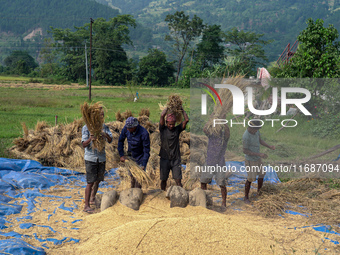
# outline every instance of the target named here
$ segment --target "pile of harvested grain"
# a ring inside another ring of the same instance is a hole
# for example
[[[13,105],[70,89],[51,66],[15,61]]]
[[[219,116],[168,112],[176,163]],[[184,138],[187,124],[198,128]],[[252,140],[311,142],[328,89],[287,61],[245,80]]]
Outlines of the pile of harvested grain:
[[[104,119],[102,115],[102,111],[103,105],[99,102],[89,105],[86,101],[81,107],[81,111],[83,119],[91,135],[95,135],[96,139],[92,141],[93,147],[93,148],[98,150],[99,151],[103,151],[105,147],[105,140],[103,136],[101,134],[103,129]]]
[[[258,215],[253,214],[247,210],[240,212],[229,210],[223,214],[197,206],[197,207],[188,206],[184,208],[175,207],[170,209],[170,201],[166,199],[164,192],[155,192],[145,197],[139,211],[132,210],[118,202],[113,206],[100,213],[86,216],[78,226],[81,227],[81,231],[75,232],[75,238],[82,240],[77,244],[66,243],[62,246],[48,251],[52,254],[101,254],[105,253],[126,254],[166,254],[170,253],[175,254],[265,254],[283,254],[292,249],[298,253],[311,253],[315,252],[315,246],[334,250],[336,245],[328,241],[322,240],[325,233],[315,231],[311,228],[306,228],[302,231],[293,228],[306,225],[306,219],[297,218],[293,220],[278,218],[269,220]]]

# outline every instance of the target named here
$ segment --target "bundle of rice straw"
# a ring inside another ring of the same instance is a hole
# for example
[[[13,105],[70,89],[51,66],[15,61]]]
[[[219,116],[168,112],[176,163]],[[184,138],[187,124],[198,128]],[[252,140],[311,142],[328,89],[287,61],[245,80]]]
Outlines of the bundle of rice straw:
[[[145,116],[150,117],[150,110],[147,108],[142,108],[140,111],[139,116]]]
[[[218,93],[220,96],[222,103],[222,107],[220,104],[216,104],[214,108],[214,110],[209,119],[207,123],[205,124],[204,129],[205,134],[209,136],[210,135],[221,136],[223,130],[223,125],[216,125],[214,128],[214,119],[223,119],[227,116],[226,115],[231,109],[233,105],[233,98],[232,94],[229,89],[226,89],[222,88],[224,89],[219,89]],[[245,91],[246,87],[250,85],[250,82],[244,79],[244,76],[238,75],[224,79],[221,83],[230,84],[236,86],[242,90],[243,91]]]
[[[122,117],[125,119],[130,118],[128,117],[133,117],[133,115],[130,109],[127,109],[123,114],[122,112]]]
[[[136,180],[138,182],[141,184],[145,184],[146,186],[145,188],[150,186],[154,184],[152,179],[150,177],[146,172],[147,171],[142,170],[140,166],[134,161],[130,159],[126,159],[124,165],[124,167],[120,167],[120,171],[118,171],[124,175],[122,176],[126,177],[128,174],[128,170],[130,171],[132,175]]]
[[[163,111],[166,107],[167,109],[167,115],[170,114],[174,114],[176,117],[176,123],[178,123],[182,122],[182,101],[179,95],[177,94],[171,94],[168,98],[166,105],[161,105],[163,104],[159,103],[160,110]]]
[[[119,109],[115,114],[116,120],[122,122],[124,121],[124,119],[121,114]]]
[[[85,123],[90,133],[91,134],[97,137],[97,139],[93,141],[93,148],[97,149],[99,151],[103,151],[103,150],[105,146],[105,140],[101,135],[102,130],[103,128],[104,118],[102,118],[101,113],[103,106],[100,101],[91,105],[89,105],[86,101],[81,107],[82,116]]]

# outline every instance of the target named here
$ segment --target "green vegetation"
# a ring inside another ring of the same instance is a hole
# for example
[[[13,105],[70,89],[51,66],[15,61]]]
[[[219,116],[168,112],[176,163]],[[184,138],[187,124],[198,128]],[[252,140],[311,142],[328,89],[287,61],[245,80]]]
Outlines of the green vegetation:
[[[189,15],[185,15],[183,11],[179,12],[175,12],[174,14],[168,14],[164,21],[168,23],[168,27],[170,31],[170,35],[165,36],[165,41],[170,41],[173,47],[177,62],[177,70],[175,82],[177,83],[179,79],[179,75],[181,71],[184,58],[190,46],[190,43],[200,36],[204,28],[203,20],[195,15],[191,20]]]
[[[55,89],[44,89],[31,87],[25,88],[18,88],[0,87],[0,127],[2,131],[0,139],[0,156],[5,157],[7,156],[5,149],[11,147],[13,139],[22,135],[22,130],[21,123],[24,122],[29,129],[33,129],[38,121],[46,121],[49,125],[54,125],[57,114],[59,123],[69,123],[81,117],[80,110],[80,105],[88,100],[88,90],[84,88],[77,89],[73,88],[61,90]],[[279,132],[276,132],[281,126],[277,120],[273,129],[271,126],[271,122],[267,122],[261,130],[262,137],[267,142],[276,146],[276,151],[271,151],[263,147],[262,150],[270,156],[266,162],[285,162],[293,160],[299,160],[307,158],[338,144],[338,140],[329,138],[319,138],[313,135],[313,129],[318,120],[307,120],[303,117],[299,117],[296,119],[298,123],[298,128],[285,128]],[[131,87],[131,91],[125,87],[93,87],[92,98],[96,101],[102,101],[107,108],[106,117],[106,122],[115,121],[115,114],[119,109],[122,113],[127,109],[131,110],[134,116],[138,116],[140,109],[145,108],[150,108],[150,117],[153,122],[158,122],[160,112],[158,103],[165,104],[169,94],[174,92],[172,88],[163,88]],[[228,145],[228,150],[242,156],[242,138],[245,128],[240,125],[235,125],[230,127],[231,133],[231,138]],[[184,101],[184,107],[190,113],[189,109],[190,103],[189,99],[190,89],[176,89],[176,92],[180,94]],[[320,159],[335,159],[338,154],[337,150],[333,153],[326,155]],[[138,102],[133,102],[133,96],[138,88],[139,98]],[[272,118],[285,119],[283,116],[272,116]],[[233,116],[228,116],[227,119],[233,118]]]
[[[123,44],[132,44],[129,35],[129,26],[136,26],[135,20],[129,15],[119,15],[107,21],[102,18],[96,19],[93,23],[92,27],[93,39],[93,51],[91,68],[93,69],[94,76],[98,82],[106,84],[115,85],[123,84],[127,79],[130,80],[132,75],[130,71],[130,67],[126,53],[122,47]],[[56,52],[60,57],[60,72],[64,77],[73,82],[77,82],[81,80],[85,80],[86,74],[86,69],[84,64],[85,48],[79,46],[85,43],[90,44],[90,22],[81,27],[77,27],[75,33],[68,29],[51,28],[54,41],[53,46],[57,48]]]
[[[21,123],[24,122],[29,129],[33,129],[38,121],[46,121],[49,125],[54,125],[55,121],[55,117],[57,114],[59,123],[69,123],[77,118],[81,118],[80,105],[88,100],[88,91],[86,88],[80,89],[66,89],[62,90],[54,89],[46,89],[30,87],[26,88],[18,88],[0,87],[0,127],[1,131],[0,138],[0,157],[8,156],[5,152],[5,148],[11,148],[13,139],[22,135],[22,130]],[[138,116],[140,109],[145,108],[149,108],[151,113],[150,117],[152,121],[158,122],[160,112],[158,103],[165,104],[169,95],[174,90],[170,88],[155,89],[143,88],[138,88],[139,98],[138,102],[133,102],[133,98],[130,91],[125,87],[93,87],[92,92],[92,99],[96,101],[102,101],[107,108],[106,119],[107,122],[115,121],[115,114],[119,109],[122,113],[127,109],[131,110],[134,116]],[[189,100],[189,89],[176,89],[187,103]],[[185,108],[189,107],[188,103]]]
[[[323,1],[314,0],[306,1],[279,1],[251,0],[247,1],[223,0],[206,1],[200,0],[193,1],[189,0],[180,0],[176,1],[172,0],[165,1],[143,0],[137,2],[133,2],[125,0],[104,0],[110,4],[121,9],[123,13],[128,13],[134,15],[135,19],[142,24],[152,28],[154,36],[164,35],[167,34],[167,26],[163,22],[166,15],[179,11],[183,11],[187,14],[196,15],[203,19],[205,23],[211,25],[215,24],[220,25],[223,31],[228,31],[234,27],[247,32],[254,32],[260,34],[265,34],[263,40],[275,40],[272,44],[267,45],[265,49],[266,55],[270,61],[276,61],[288,43],[294,43],[300,31],[306,27],[305,22],[308,18],[317,19],[323,19],[327,25],[332,23],[338,30],[340,27],[339,11],[340,2],[331,0]],[[162,43],[162,50],[165,50]]]
[[[139,64],[139,69],[137,74],[138,80],[142,85],[151,86],[157,86],[162,87],[171,85],[174,81],[174,74],[175,70],[171,62],[167,61],[165,53],[162,52],[156,49],[150,49],[148,55],[142,58]]]

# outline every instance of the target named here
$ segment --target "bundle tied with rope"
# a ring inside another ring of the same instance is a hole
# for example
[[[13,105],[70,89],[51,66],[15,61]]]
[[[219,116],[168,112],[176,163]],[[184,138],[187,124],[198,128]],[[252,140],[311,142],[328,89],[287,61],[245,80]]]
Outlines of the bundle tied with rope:
[[[102,112],[103,104],[102,106],[101,102],[94,103],[90,105],[86,102],[81,106],[81,111],[83,120],[87,126],[88,129],[91,135],[94,135],[97,139],[93,141],[92,140],[93,148],[99,150],[97,151],[102,151],[105,147],[105,140],[103,136],[101,135],[103,127],[104,122],[104,118],[101,116]]]
[[[233,96],[230,90],[225,88],[221,88],[218,92],[220,96],[222,104],[217,103],[214,108],[213,112],[204,127],[204,131],[207,136],[212,136],[210,135],[219,136],[223,133],[223,125],[214,125],[214,119],[225,119],[227,114],[229,113],[233,105]],[[237,75],[225,79],[221,82],[225,84],[230,84],[236,86],[244,92],[246,88],[251,83],[243,78],[245,76]]]
[[[177,94],[171,94],[168,98],[166,105],[161,105],[163,104],[159,103],[160,110],[162,111],[166,108],[167,108],[166,117],[170,114],[174,114],[176,118],[176,123],[181,123],[182,121],[182,105],[183,103],[179,95]]]

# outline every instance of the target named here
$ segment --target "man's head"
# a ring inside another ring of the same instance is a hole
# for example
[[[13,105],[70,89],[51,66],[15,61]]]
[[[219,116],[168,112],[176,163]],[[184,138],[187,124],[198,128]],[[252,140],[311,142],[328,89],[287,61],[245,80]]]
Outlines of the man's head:
[[[128,117],[126,120],[125,127],[126,125],[127,130],[131,133],[135,132],[137,128],[137,127],[139,124],[137,119],[133,117]]]
[[[262,127],[262,123],[260,121],[254,120],[252,121],[250,121],[248,128],[248,132],[252,134],[254,134]]]
[[[176,123],[176,118],[174,114],[168,114],[166,118],[166,124],[169,130],[175,129],[174,128]]]

